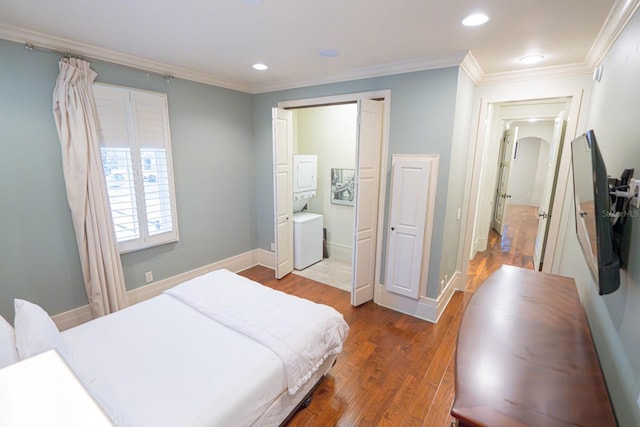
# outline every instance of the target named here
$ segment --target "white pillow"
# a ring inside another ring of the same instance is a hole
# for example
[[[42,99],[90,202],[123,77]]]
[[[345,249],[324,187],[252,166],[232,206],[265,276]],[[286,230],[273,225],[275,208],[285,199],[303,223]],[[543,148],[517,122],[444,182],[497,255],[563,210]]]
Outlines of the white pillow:
[[[105,397],[97,392],[87,379],[84,369],[78,369],[78,363],[71,359],[71,354],[67,348],[59,331],[53,321],[45,311],[39,306],[24,300],[14,299],[15,315],[14,323],[16,348],[21,360],[55,348],[104,412],[117,427],[130,425],[124,413],[114,408],[113,403],[116,402],[115,393],[107,392]]]
[[[18,354],[16,348],[14,329],[1,315],[0,318],[0,369],[7,366],[11,365],[19,360]]]
[[[61,335],[54,322],[44,310],[37,305],[21,299],[14,299],[15,314],[14,325],[16,346],[18,354],[21,360],[41,353],[51,349],[56,349],[62,357],[68,361],[68,353]]]

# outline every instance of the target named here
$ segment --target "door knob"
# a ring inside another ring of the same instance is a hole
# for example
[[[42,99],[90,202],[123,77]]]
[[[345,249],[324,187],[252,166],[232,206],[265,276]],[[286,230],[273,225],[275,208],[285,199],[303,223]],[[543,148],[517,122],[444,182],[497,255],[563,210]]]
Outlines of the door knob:
[[[391,230],[394,231],[395,229],[395,227],[391,227]]]

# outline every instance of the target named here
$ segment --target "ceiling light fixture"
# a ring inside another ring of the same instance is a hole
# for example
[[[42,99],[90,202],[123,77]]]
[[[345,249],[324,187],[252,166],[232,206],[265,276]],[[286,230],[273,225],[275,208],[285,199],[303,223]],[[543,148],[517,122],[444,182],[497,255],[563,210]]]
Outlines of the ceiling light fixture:
[[[318,52],[319,56],[327,58],[336,57],[340,55],[340,52],[334,49],[323,49]]]
[[[262,63],[256,63],[255,65],[254,63],[252,67],[256,70],[261,71],[267,70],[268,68],[268,66]]]
[[[478,26],[484,24],[489,21],[489,17],[487,15],[483,14],[472,14],[465,18],[462,22],[463,26]]]
[[[544,56],[539,54],[535,54],[533,55],[529,55],[522,57],[521,57],[519,61],[523,64],[528,64],[526,65],[538,63],[544,59]]]

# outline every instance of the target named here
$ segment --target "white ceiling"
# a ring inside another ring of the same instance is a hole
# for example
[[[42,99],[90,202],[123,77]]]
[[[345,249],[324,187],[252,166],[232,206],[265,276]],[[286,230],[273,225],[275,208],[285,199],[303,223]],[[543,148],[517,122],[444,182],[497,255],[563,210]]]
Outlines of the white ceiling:
[[[525,75],[590,72],[637,7],[640,0],[264,0],[120,0],[98,1],[76,0],[3,0],[0,4],[0,38],[83,55],[252,93],[460,64],[469,52],[462,66],[479,82]],[[484,12],[491,20],[481,27],[462,27],[461,19],[473,12]],[[523,66],[517,59],[532,52],[545,55],[544,61],[534,66]],[[331,58],[322,57],[317,53],[324,49],[336,49],[341,55]],[[271,68],[260,73],[250,68],[254,62],[263,62]]]

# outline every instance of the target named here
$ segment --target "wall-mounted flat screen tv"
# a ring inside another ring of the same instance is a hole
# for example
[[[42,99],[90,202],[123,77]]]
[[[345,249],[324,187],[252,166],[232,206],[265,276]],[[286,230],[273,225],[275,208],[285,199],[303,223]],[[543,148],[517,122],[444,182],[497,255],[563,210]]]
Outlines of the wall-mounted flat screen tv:
[[[593,130],[589,130],[571,142],[576,228],[577,236],[587,263],[601,295],[611,293],[618,289],[620,282],[620,256],[614,244],[610,212],[609,180],[605,164],[599,149]]]

